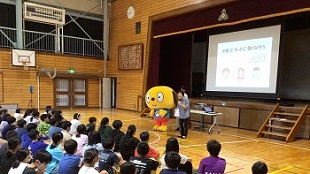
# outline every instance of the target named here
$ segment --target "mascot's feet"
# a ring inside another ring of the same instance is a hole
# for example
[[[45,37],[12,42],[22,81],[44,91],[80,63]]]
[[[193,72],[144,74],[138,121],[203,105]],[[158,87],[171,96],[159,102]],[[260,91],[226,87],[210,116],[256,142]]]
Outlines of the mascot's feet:
[[[163,125],[159,127],[158,130],[158,131],[163,132],[167,131],[167,126],[165,125]]]
[[[154,132],[155,131],[158,131],[160,126],[156,125],[153,127]]]

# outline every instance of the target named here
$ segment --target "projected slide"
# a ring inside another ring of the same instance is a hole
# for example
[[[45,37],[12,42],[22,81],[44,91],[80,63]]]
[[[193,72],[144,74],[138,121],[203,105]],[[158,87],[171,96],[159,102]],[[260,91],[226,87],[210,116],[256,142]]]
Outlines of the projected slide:
[[[276,91],[278,57],[280,34],[280,26],[273,26],[262,28],[242,31],[231,33],[210,36],[208,61],[207,76],[207,85],[206,90],[209,91],[238,92],[263,93],[275,93]]]
[[[271,60],[272,38],[270,37],[268,38],[264,38],[249,40],[233,42],[223,43],[219,43],[218,46],[217,58],[216,87],[225,87],[229,86],[234,87],[268,87],[269,85],[270,64]]]

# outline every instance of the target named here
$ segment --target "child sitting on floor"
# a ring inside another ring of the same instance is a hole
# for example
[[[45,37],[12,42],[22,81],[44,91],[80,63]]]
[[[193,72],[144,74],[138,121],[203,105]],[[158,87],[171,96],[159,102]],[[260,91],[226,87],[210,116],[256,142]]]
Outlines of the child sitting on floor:
[[[225,169],[226,167],[226,163],[225,159],[218,157],[219,153],[221,149],[221,145],[218,141],[214,140],[209,140],[207,144],[207,149],[210,155],[209,157],[203,158],[200,162],[199,166],[198,171],[199,174],[212,173],[220,174],[224,174]]]

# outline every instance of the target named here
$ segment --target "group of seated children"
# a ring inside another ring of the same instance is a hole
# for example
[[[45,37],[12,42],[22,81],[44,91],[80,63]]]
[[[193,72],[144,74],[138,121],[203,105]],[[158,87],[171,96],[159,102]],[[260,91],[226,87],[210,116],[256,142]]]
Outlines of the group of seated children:
[[[114,120],[112,126],[114,127],[109,126],[109,118],[104,117],[101,121],[97,132],[96,129],[96,123],[97,119],[94,117],[89,117],[89,123],[85,125],[80,122],[81,114],[75,113],[71,121],[65,120],[60,110],[55,111],[47,107],[46,112],[41,115],[37,110],[27,110],[22,118],[20,111],[12,116],[4,110],[0,110],[0,130],[2,137],[0,140],[0,173],[19,174],[33,174],[37,172],[43,172],[46,174],[91,174],[112,174],[116,173],[127,174],[149,174],[155,172],[159,166],[161,169],[160,174],[191,174],[193,170],[191,159],[180,153],[180,147],[177,139],[172,137],[167,139],[165,151],[161,159],[158,150],[149,144],[150,134],[146,131],[140,132],[140,139],[135,137],[136,129],[136,125],[129,125],[126,134],[121,131],[122,123],[120,120]],[[218,156],[221,149],[221,144],[215,140],[209,140],[207,144],[207,149],[211,156],[202,159],[199,164],[198,173],[203,174],[224,173],[226,165],[226,161]],[[267,167],[264,163],[260,162],[254,164],[252,168],[253,174],[261,174],[264,168],[267,174]],[[18,118],[17,124],[18,128],[15,128],[15,123]]]

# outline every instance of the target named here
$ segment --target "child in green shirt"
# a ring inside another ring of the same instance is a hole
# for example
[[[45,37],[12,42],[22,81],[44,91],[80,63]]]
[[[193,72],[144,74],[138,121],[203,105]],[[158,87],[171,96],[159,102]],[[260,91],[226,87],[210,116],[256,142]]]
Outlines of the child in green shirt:
[[[39,134],[47,135],[50,127],[51,125],[47,122],[49,122],[49,116],[48,114],[44,114],[40,116],[41,121],[37,128],[37,130],[41,133]]]

